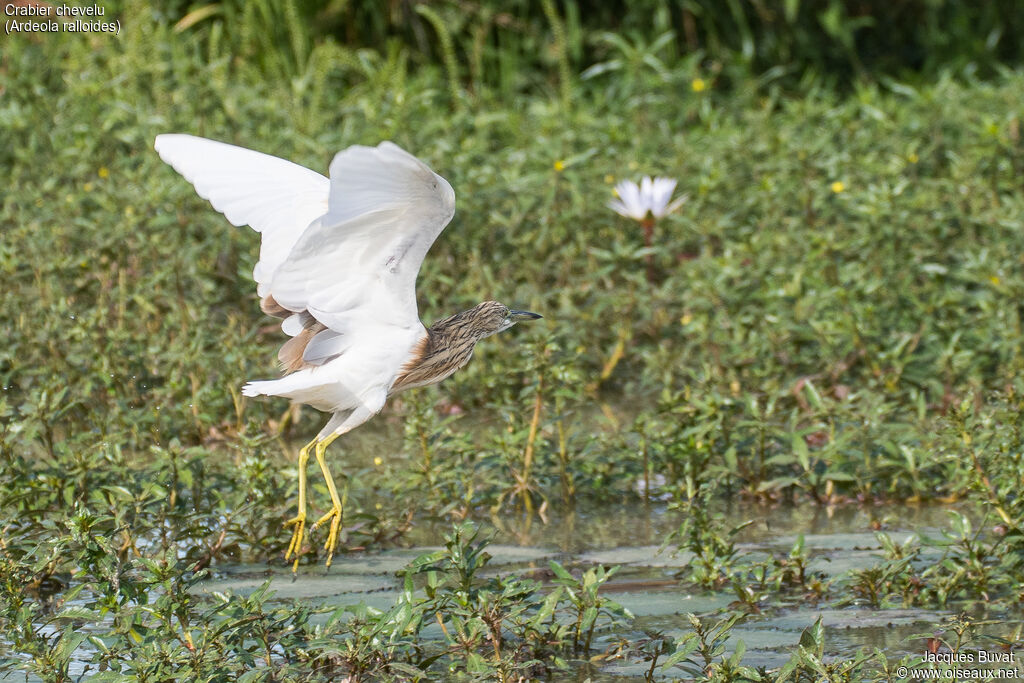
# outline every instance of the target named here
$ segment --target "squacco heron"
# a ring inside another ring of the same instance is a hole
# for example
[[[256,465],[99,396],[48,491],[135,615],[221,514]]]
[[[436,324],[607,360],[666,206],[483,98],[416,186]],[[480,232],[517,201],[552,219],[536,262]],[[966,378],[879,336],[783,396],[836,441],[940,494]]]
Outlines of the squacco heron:
[[[248,225],[261,234],[260,256],[253,273],[263,312],[282,319],[281,328],[290,337],[277,354],[285,375],[278,379],[248,382],[241,391],[247,396],[279,396],[332,414],[325,427],[298,454],[298,514],[285,524],[294,528],[285,558],[298,563],[307,520],[306,468],[311,451],[316,457],[333,505],[311,528],[330,523],[325,548],[328,568],[337,546],[344,510],[325,457],[328,446],[338,437],[364,423],[381,410],[388,398],[402,391],[443,381],[470,360],[477,341],[540,315],[488,301],[425,328],[418,315],[414,284],[426,252],[454,215],[455,195],[449,183],[418,159],[388,141],[375,147],[353,146],[338,153],[330,165],[330,178],[285,160],[232,145],[183,134],[157,135],[155,151],[235,226]]]

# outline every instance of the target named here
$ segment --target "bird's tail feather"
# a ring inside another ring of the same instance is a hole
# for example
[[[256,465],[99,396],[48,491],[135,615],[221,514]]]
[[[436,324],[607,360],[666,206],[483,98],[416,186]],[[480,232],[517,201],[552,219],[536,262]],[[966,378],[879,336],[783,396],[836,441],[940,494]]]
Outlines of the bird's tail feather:
[[[274,383],[272,381],[256,381],[246,383],[241,389],[243,396],[252,397],[263,395],[270,395],[269,390],[265,385]]]
[[[323,382],[313,381],[308,370],[290,374],[278,379],[253,381],[246,383],[242,389],[242,394],[249,397],[260,396],[275,396],[293,399],[316,406],[322,396],[324,386]]]

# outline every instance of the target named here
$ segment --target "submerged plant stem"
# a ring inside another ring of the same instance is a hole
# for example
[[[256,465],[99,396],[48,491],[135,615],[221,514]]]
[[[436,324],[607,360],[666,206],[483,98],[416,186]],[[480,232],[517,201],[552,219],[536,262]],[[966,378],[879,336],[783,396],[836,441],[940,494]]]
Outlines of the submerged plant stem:
[[[533,513],[533,503],[528,490],[534,455],[534,451],[540,417],[543,404],[544,374],[539,372],[533,412],[523,459],[523,470],[522,475],[523,497],[526,509],[529,513]]]

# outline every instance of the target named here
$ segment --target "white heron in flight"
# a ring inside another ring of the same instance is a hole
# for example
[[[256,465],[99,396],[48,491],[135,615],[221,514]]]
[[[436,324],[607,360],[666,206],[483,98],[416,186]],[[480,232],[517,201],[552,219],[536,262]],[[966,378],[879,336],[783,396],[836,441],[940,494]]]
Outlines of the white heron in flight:
[[[441,382],[467,363],[478,340],[512,327],[516,322],[542,317],[489,300],[426,328],[419,320],[415,292],[416,278],[426,252],[454,215],[455,197],[450,184],[421,161],[388,141],[375,147],[353,146],[338,153],[330,165],[330,178],[285,160],[228,144],[184,134],[157,135],[154,146],[160,157],[194,185],[196,191],[235,226],[248,225],[261,234],[260,256],[253,273],[263,312],[283,319],[281,329],[290,337],[277,354],[286,375],[277,379],[249,382],[242,389],[244,396],[281,396],[332,414],[323,430],[298,453],[299,489],[298,514],[285,524],[295,528],[285,558],[295,557],[296,568],[306,525],[306,467],[311,449],[315,454],[332,500],[332,509],[314,523],[313,528],[330,521],[326,565],[330,567],[342,521],[342,504],[325,459],[326,448],[337,437],[361,425],[381,410],[388,398],[403,390]]]

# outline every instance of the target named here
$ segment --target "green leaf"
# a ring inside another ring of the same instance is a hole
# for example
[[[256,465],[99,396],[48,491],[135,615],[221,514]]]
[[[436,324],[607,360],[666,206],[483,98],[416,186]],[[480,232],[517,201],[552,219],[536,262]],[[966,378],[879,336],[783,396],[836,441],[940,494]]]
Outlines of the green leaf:
[[[681,661],[689,657],[699,646],[699,642],[695,634],[688,634],[688,636],[682,640],[677,642],[677,647],[675,651],[662,665],[662,669],[666,670]]]
[[[575,583],[575,579],[573,577],[564,567],[554,560],[550,560],[549,566],[558,579],[565,581],[571,581]]]

